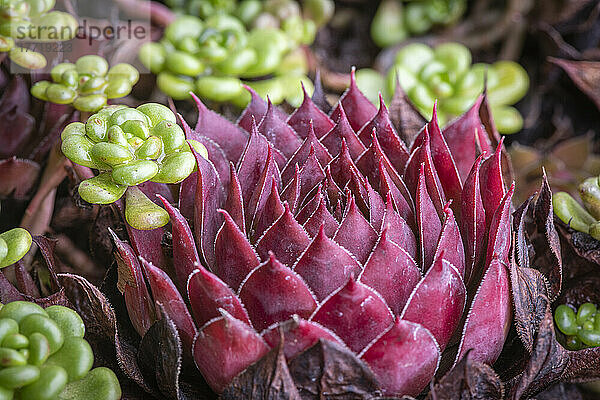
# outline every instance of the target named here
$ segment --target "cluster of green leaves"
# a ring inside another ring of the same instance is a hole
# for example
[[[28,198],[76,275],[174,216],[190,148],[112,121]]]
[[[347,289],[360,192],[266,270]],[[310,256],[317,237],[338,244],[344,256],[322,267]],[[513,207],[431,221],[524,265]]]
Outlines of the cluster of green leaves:
[[[571,350],[578,350],[588,347],[596,347],[600,346],[600,313],[595,304],[589,303],[583,303],[576,312],[567,305],[560,305],[556,308],[554,316],[556,325],[561,332],[566,335],[565,346]]]
[[[147,68],[157,75],[157,87],[175,100],[189,99],[189,92],[194,92],[205,99],[218,102],[231,102],[241,107],[245,106],[250,99],[249,93],[243,88],[243,84],[249,85],[263,97],[269,96],[273,104],[285,101],[298,107],[302,99],[301,81],[312,92],[312,83],[307,77],[307,62],[300,45],[313,43],[318,23],[322,23],[330,17],[333,7],[331,0],[310,1],[306,4],[321,4],[321,7],[310,7],[322,12],[313,11],[304,15],[315,15],[315,20],[304,17],[296,1],[287,0],[274,1],[214,2],[202,2],[212,10],[199,12],[204,18],[187,15],[181,16],[166,28],[163,39],[158,42],[145,44],[140,50],[139,58]]]
[[[72,104],[78,110],[88,112],[94,112],[99,110],[107,104],[107,99],[121,98],[129,94],[133,85],[139,80],[139,71],[128,63],[120,63],[109,68],[107,61],[102,57],[95,55],[87,55],[79,58],[75,63],[62,63],[55,66],[51,71],[52,81],[39,81],[31,87],[31,94],[38,99],[59,104]]]
[[[423,34],[436,25],[450,25],[456,22],[463,14],[466,8],[466,0],[382,0],[371,23],[371,36],[374,42],[380,47],[387,47],[401,42],[411,36]]]
[[[590,177],[583,181],[579,186],[579,193],[583,206],[574,199],[569,193],[563,192],[556,193],[553,197],[553,205],[554,213],[566,224],[577,231],[587,233],[596,239],[600,241],[600,192],[599,177]]]
[[[9,52],[9,56],[13,62],[27,69],[36,69],[45,68],[47,61],[43,55],[34,51],[19,47],[14,42],[21,40],[39,42],[50,42],[70,40],[76,35],[78,27],[77,20],[68,13],[57,11],[52,11],[55,5],[55,0],[1,0],[0,5],[0,52]]]
[[[191,140],[186,143],[184,131],[176,122],[176,117],[170,109],[158,103],[147,103],[133,109],[122,105],[108,106],[89,117],[86,123],[76,122],[70,124],[62,131],[62,150],[66,157],[78,164],[99,170],[100,174],[81,183],[79,187],[79,194],[87,202],[98,204],[109,204],[121,198],[128,188],[148,181],[173,184],[182,181],[193,172],[196,162],[190,147],[190,142],[197,152],[207,157],[207,150],[201,143]]]
[[[513,105],[525,95],[529,87],[529,79],[526,71],[517,63],[510,61],[499,61],[492,64],[479,63],[473,64],[470,50],[462,44],[449,42],[433,48],[421,43],[409,44],[398,51],[393,65],[385,78],[375,71],[367,69],[357,71],[357,83],[371,99],[377,98],[377,90],[389,98],[393,95],[398,80],[403,90],[416,108],[425,118],[430,119],[434,103],[437,99],[438,119],[442,125],[467,111],[474,103],[486,86],[488,99],[498,131],[504,134],[516,133],[522,128],[523,118]]]
[[[121,390],[116,375],[109,369],[103,368],[92,369],[94,357],[91,347],[84,338],[85,326],[80,316],[74,311],[66,307],[55,305],[45,309],[34,303],[23,301],[15,301],[0,306],[0,400],[10,400],[14,398],[32,400],[73,400],[78,399],[101,400],[118,400],[121,396]]]

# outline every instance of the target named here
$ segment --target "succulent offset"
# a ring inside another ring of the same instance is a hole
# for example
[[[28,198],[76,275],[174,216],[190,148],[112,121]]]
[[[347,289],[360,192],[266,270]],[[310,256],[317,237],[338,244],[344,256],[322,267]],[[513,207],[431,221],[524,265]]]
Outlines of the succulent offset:
[[[127,221],[138,229],[151,229],[168,223],[168,214],[149,200],[136,186],[148,181],[172,184],[181,182],[193,172],[196,162],[191,147],[206,157],[206,149],[204,145],[194,140],[187,141],[181,127],[177,124],[175,115],[168,107],[155,103],[147,103],[134,108],[119,105],[107,106],[89,117],[86,123],[74,122],[68,125],[61,134],[62,143],[61,148],[66,157],[77,164],[98,170],[99,174],[82,182],[79,186],[78,192],[86,202],[98,204],[109,204],[119,200],[127,191]]]
[[[285,358],[292,360],[320,340],[332,341],[349,350],[372,369],[383,392],[390,395],[418,395],[434,377],[445,349],[458,344],[457,354],[449,361],[462,359],[469,349],[471,359],[492,364],[500,354],[512,319],[507,263],[511,239],[511,199],[515,187],[504,182],[501,160],[502,142],[494,149],[478,115],[481,101],[442,132],[434,115],[410,147],[398,137],[382,100],[378,111],[358,89],[353,76],[352,84],[330,115],[323,113],[305,93],[303,104],[289,117],[272,104],[266,104],[255,94],[235,126],[197,101],[200,116],[194,130],[184,125],[187,137],[208,142],[209,161],[197,156],[198,171],[182,183],[177,208],[165,197],[160,197],[172,220],[172,277],[162,270],[160,245],[163,229],[144,237],[130,230],[131,246],[114,235],[122,291],[132,324],[142,336],[162,311],[176,324],[185,353],[192,357],[207,383],[217,394],[226,390],[232,379],[276,347],[283,334]]]
[[[37,69],[44,68],[47,63],[46,58],[38,52],[17,46],[18,41],[39,42],[53,42],[69,40],[76,36],[78,23],[74,17],[67,13],[59,11],[52,11],[55,5],[55,0],[11,0],[0,2],[0,52],[9,52],[10,59],[20,66],[29,69]]]
[[[44,101],[48,101],[59,104],[71,104],[78,110],[88,112],[96,112],[106,105],[108,99],[114,99],[126,96],[131,92],[133,85],[139,80],[139,72],[131,64],[121,63],[110,67],[104,58],[94,55],[87,55],[79,58],[75,63],[61,63],[52,68],[51,73],[52,81],[40,81],[34,84],[31,89],[31,94],[35,97]]]
[[[78,400],[82,399],[97,400],[118,400],[121,396],[121,390],[116,375],[109,369],[100,367],[92,370],[94,356],[91,347],[84,338],[85,328],[83,321],[77,313],[69,308],[57,305],[50,306],[45,309],[34,303],[25,301],[15,301],[0,306],[0,399],[7,400],[14,398],[32,400]]]
[[[529,79],[526,71],[517,63],[510,61],[498,61],[492,64],[478,63],[471,65],[471,51],[462,44],[450,42],[432,48],[424,44],[417,43],[409,44],[398,51],[393,65],[387,73],[385,87],[381,87],[381,77],[377,89],[390,96],[394,93],[397,79],[411,102],[424,117],[431,118],[431,111],[436,100],[438,116],[441,126],[445,125],[454,118],[466,112],[473,104],[484,89],[484,83],[486,83],[487,96],[497,129],[500,133],[507,134],[518,132],[523,126],[522,116],[512,105],[519,101],[527,92],[529,85]],[[368,86],[370,80],[374,79],[369,71],[364,83],[359,80],[359,86]]]
[[[565,336],[564,345],[571,350],[579,350],[588,347],[596,347],[600,346],[600,315],[595,304],[591,303],[584,303],[579,306],[577,312],[567,305],[560,305],[556,308],[554,316],[557,327]]]
[[[167,27],[163,39],[159,42],[146,44],[140,49],[139,58],[148,69],[157,75],[157,87],[175,100],[189,99],[189,92],[194,92],[205,99],[218,102],[231,102],[242,107],[250,100],[242,84],[250,85],[264,97],[268,94],[275,104],[285,100],[292,104],[298,105],[303,97],[299,82],[312,85],[307,76],[307,62],[300,45],[313,43],[317,27],[313,18],[319,18],[320,23],[329,18],[331,12],[325,11],[318,15],[303,19],[298,4],[294,1],[269,1],[263,2],[245,1],[236,6],[235,2],[202,2],[202,7],[212,9],[181,16]],[[306,3],[331,3],[327,0],[314,0]],[[199,13],[204,19],[196,17]],[[319,11],[324,7],[316,7]]]
[[[388,47],[399,43],[411,36],[423,34],[435,26],[441,26],[452,25],[462,16],[466,8],[466,0],[419,0],[415,1],[389,0],[382,0],[379,6],[371,24],[371,36],[374,42],[380,47]]]

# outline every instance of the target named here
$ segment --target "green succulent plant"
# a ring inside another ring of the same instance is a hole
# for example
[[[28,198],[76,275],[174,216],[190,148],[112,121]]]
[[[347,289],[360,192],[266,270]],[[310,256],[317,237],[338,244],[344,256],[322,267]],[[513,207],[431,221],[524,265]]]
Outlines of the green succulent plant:
[[[554,317],[557,328],[566,336],[564,344],[569,350],[579,350],[588,347],[596,347],[600,346],[600,313],[594,303],[585,303],[580,305],[577,311],[567,305],[559,305],[555,311]]]
[[[105,59],[96,55],[81,56],[75,63],[61,63],[51,69],[51,81],[40,81],[34,84],[31,89],[31,94],[35,97],[44,101],[48,101],[59,104],[71,104],[78,110],[86,112],[96,112],[106,105],[108,99],[120,98],[128,95],[139,78],[139,71],[130,64],[122,63],[110,67]]]
[[[555,215],[566,224],[575,230],[581,232],[588,233],[597,240],[600,240],[600,187],[598,177],[591,177],[584,180],[579,186],[579,195],[583,203],[583,206],[574,199],[569,193],[563,192],[556,193],[553,197],[553,207]]]
[[[454,24],[463,14],[466,8],[466,0],[382,0],[371,23],[371,36],[374,42],[380,47],[387,47],[401,42],[411,36],[423,34],[435,26],[442,26]]]
[[[487,96],[498,131],[504,134],[516,133],[522,128],[523,118],[513,105],[524,97],[529,87],[529,79],[526,71],[517,63],[510,61],[498,61],[492,64],[478,63],[473,65],[470,50],[460,43],[447,42],[433,48],[421,43],[409,44],[398,51],[393,65],[386,74],[384,87],[381,78],[374,78],[376,71],[366,70],[357,71],[357,82],[360,88],[366,91],[369,98],[375,98],[379,89],[389,99],[393,94],[398,80],[403,90],[416,108],[426,119],[430,119],[434,103],[437,99],[437,113],[440,124],[444,125],[455,117],[467,111],[474,103],[486,84]]]
[[[51,306],[45,309],[34,303],[23,301],[14,301],[0,306],[0,400],[20,399],[25,400],[118,400],[121,396],[121,389],[116,376],[110,369],[101,367],[92,370],[94,356],[91,347],[84,338],[85,326],[80,316],[69,308],[57,305]]]
[[[78,22],[73,16],[67,13],[58,11],[52,11],[55,5],[55,0],[3,0],[0,4],[0,52],[8,52],[10,58],[15,64],[28,69],[40,69],[46,66],[47,60],[41,53],[17,46],[19,41],[38,42],[54,42],[70,40],[77,34]]]
[[[218,102],[231,102],[243,108],[251,98],[242,85],[247,84],[263,97],[269,96],[275,105],[284,101],[296,106],[301,104],[303,93],[299,82],[303,82],[309,93],[314,89],[306,74],[308,69],[306,59],[300,45],[313,43],[318,26],[329,19],[333,10],[331,0],[312,0],[305,3],[304,18],[297,2],[288,0],[272,1],[244,1],[239,3],[228,1],[217,1],[189,2],[188,9],[194,4],[199,8],[190,15],[182,15],[166,28],[163,39],[158,42],[147,43],[140,49],[139,58],[148,69],[157,75],[157,85],[161,91],[176,100],[189,99],[189,92],[194,92],[205,99]]]
[[[99,204],[111,204],[127,193],[126,219],[135,229],[150,229],[164,225],[169,222],[168,213],[148,199],[136,186],[147,181],[172,184],[181,182],[193,172],[196,162],[190,146],[202,156],[208,158],[207,150],[201,143],[194,140],[186,140],[183,129],[177,124],[175,114],[168,108],[158,103],[147,103],[135,108],[118,105],[107,106],[89,117],[86,123],[74,122],[66,126],[61,135],[62,142],[61,149],[65,156],[77,164],[98,170],[99,174],[82,182],[79,186],[78,191],[81,198],[90,203]]]

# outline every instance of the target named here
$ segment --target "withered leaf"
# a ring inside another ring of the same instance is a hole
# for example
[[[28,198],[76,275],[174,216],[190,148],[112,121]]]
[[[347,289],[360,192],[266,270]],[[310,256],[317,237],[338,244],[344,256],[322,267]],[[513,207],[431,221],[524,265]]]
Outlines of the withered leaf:
[[[552,202],[552,193],[545,171],[540,190],[533,209],[534,219],[538,233],[532,237],[532,242],[535,252],[534,266],[542,272],[548,281],[548,297],[552,301],[559,295],[562,285],[562,264],[560,240],[553,221],[554,216]]]
[[[166,315],[161,304],[157,303],[157,310],[160,310],[161,315],[160,319],[151,326],[141,340],[137,355],[141,372],[149,380],[154,380],[156,383],[160,392],[170,399],[176,400],[180,399],[179,378],[181,370],[182,358],[182,350],[180,338],[175,325],[171,319]]]
[[[588,61],[574,61],[550,57],[548,60],[552,63],[563,69],[579,89],[587,95],[595,104],[598,109],[600,109],[600,62]]]
[[[348,349],[336,343],[322,339],[306,351],[289,362],[289,370],[295,382],[302,399],[307,400],[326,398],[349,399],[370,399],[378,389],[378,383],[372,371]]]
[[[531,202],[533,201],[533,196],[532,196],[521,204],[517,210],[513,214],[513,224],[514,234],[513,241],[513,259],[518,265],[518,266],[526,268],[530,266],[529,253],[529,244],[527,238],[526,224],[527,216]]]
[[[312,100],[321,110],[327,114],[331,113],[332,106],[327,99],[323,86],[321,78],[320,70],[317,68],[314,83],[314,90]]]
[[[243,398],[252,399],[287,400],[302,400],[290,374],[283,351],[283,340],[281,340],[280,345],[273,349],[259,361],[253,364],[240,374],[234,378],[230,385],[225,390],[221,395],[219,399],[228,400],[234,400]]]
[[[593,264],[600,265],[600,242],[592,237],[588,234],[581,232],[575,231],[556,218],[556,220],[558,229],[565,242],[573,249],[576,255]],[[570,273],[577,271],[569,271]]]
[[[504,398],[504,387],[499,377],[489,365],[479,362],[474,362],[469,359],[469,352],[438,382],[433,384],[427,398],[428,400],[485,399],[490,400],[497,399],[499,400]]]
[[[527,399],[545,389],[558,381],[565,370],[569,361],[565,350],[558,342],[555,335],[553,318],[549,301],[545,296],[541,296],[547,303],[545,316],[541,323],[537,334],[535,338],[530,358],[527,362],[523,373],[513,379],[510,383],[511,389],[509,398],[514,399]]]
[[[416,137],[424,126],[426,122],[424,118],[420,114],[413,105],[402,88],[397,78],[395,92],[389,107],[389,112],[390,118],[399,135],[407,145],[410,148]]]
[[[537,400],[552,400],[559,399],[580,400],[584,400],[584,398],[579,390],[576,385],[560,383],[551,387],[551,388],[539,394],[534,398]]]
[[[547,283],[544,277],[539,271],[532,268],[522,267],[517,265],[513,256],[511,263],[510,273],[513,299],[515,327],[520,338],[527,351],[531,353],[534,343],[535,335],[541,322],[545,315],[548,301],[544,299],[547,294]]]
[[[2,270],[0,270],[0,303],[6,303],[10,302],[15,301],[25,300],[25,296],[21,293],[19,291],[7,278]]]
[[[56,261],[55,256],[55,252],[56,240],[47,238],[43,236],[33,236],[33,241],[39,248],[46,263],[46,265],[50,273],[50,285],[52,290],[57,291],[59,290],[60,286],[57,275]]]

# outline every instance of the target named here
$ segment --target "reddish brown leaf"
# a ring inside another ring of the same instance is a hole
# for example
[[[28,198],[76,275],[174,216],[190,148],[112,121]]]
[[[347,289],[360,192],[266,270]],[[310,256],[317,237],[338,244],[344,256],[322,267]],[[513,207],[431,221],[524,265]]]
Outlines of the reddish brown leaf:
[[[287,122],[297,133],[301,137],[306,139],[309,135],[311,130],[310,126],[313,125],[315,132],[319,138],[321,137],[331,130],[335,125],[333,121],[315,104],[306,91],[302,84],[304,95],[303,104],[291,114]]]
[[[598,109],[600,109],[600,87],[598,83],[600,80],[600,62],[592,61],[574,61],[550,57],[549,61],[563,69],[579,89],[587,95],[595,104]]]
[[[271,252],[268,261],[262,264],[249,274],[240,286],[239,293],[240,298],[246,307],[254,327],[260,332],[275,323],[286,320],[295,314],[303,318],[309,318],[317,306],[316,299],[300,276],[278,261]]]
[[[352,196],[348,201],[343,219],[339,228],[334,237],[335,241],[354,255],[358,261],[364,264],[377,240],[377,234],[373,228],[360,212],[356,206],[355,200]]]
[[[310,319],[330,329],[340,337],[352,351],[359,352],[393,323],[393,316],[383,299],[374,291],[351,277],[346,284],[329,296],[319,307]]]
[[[327,150],[327,148],[316,138],[314,129],[309,129],[307,137],[291,158],[289,160],[283,169],[281,174],[283,183],[287,183],[291,179],[294,173],[296,164],[301,169],[313,150],[321,166],[324,167],[333,159]]]
[[[352,159],[356,159],[367,149],[360,140],[350,125],[343,107],[340,107],[340,116],[335,126],[324,136],[320,140],[323,145],[328,149],[330,154],[335,155],[340,154],[343,139],[345,141]]]
[[[40,173],[40,166],[36,163],[32,161],[24,159],[18,159],[14,156],[4,160],[0,160],[0,197],[5,198],[10,196],[16,199],[25,199],[33,187]]]
[[[351,79],[349,88],[344,93],[341,97],[337,106],[331,111],[331,119],[336,122],[340,116],[340,104],[342,105],[348,116],[350,124],[355,131],[359,131],[362,127],[373,118],[377,111],[376,107],[373,105],[359,89],[356,83],[355,74],[355,69],[353,66],[351,73]]]
[[[244,88],[251,94],[251,100],[238,119],[237,124],[239,126],[248,132],[251,132],[252,123],[252,119],[260,122],[267,111],[267,102],[262,99],[251,87],[244,85]],[[283,121],[287,120],[287,115],[278,107],[273,107],[273,111],[278,118]]]
[[[285,120],[280,118],[276,110],[276,107],[268,99],[268,106],[265,114],[261,121],[260,119],[255,120],[260,122],[258,126],[258,131],[262,134],[273,144],[275,148],[281,151],[286,158],[292,157],[295,152],[302,143],[302,141],[292,127],[285,122]]]

